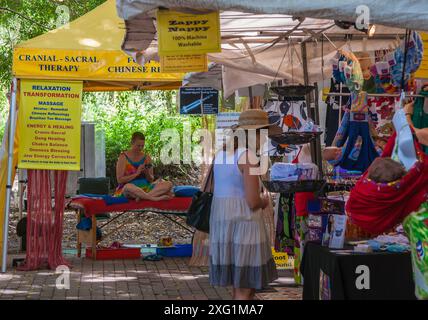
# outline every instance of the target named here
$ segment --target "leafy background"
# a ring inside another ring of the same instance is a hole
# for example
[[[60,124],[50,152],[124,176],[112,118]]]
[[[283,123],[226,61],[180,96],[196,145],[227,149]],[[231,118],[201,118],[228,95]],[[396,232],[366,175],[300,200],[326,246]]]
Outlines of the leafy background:
[[[146,150],[152,157],[156,166],[156,174],[183,183],[197,183],[198,167],[186,165],[161,165],[159,159],[159,154],[162,143],[160,136],[161,131],[168,128],[176,128],[182,134],[184,122],[189,122],[193,130],[202,127],[202,118],[195,116],[180,116],[176,103],[176,91],[140,91],[138,92],[123,92],[85,93],[83,99],[82,121],[96,122],[96,130],[102,130],[105,136],[106,166],[107,175],[113,183],[112,188],[116,182],[115,175],[115,166],[119,153],[129,148],[130,137],[134,131],[143,131],[146,136]],[[17,43],[30,39],[55,28],[60,17],[57,11],[58,6],[64,5],[69,8],[70,20],[74,20],[102,3],[106,0],[30,0],[0,0],[0,138],[3,137],[5,124],[8,116],[8,107],[6,93],[10,87],[12,76],[12,66],[13,48]]]

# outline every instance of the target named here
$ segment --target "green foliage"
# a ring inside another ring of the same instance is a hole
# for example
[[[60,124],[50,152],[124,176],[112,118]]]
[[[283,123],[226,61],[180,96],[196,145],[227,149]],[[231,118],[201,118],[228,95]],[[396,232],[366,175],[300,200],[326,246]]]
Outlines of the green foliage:
[[[0,138],[3,137],[5,123],[7,119],[8,111],[9,107],[7,103],[6,94],[7,90],[9,90],[12,77],[12,71],[13,49],[19,43],[55,29],[62,24],[62,15],[61,6],[67,6],[69,10],[69,16],[70,22],[106,1],[104,0],[0,0]]]
[[[182,134],[184,121],[190,121],[192,129],[201,128],[201,119],[197,117],[183,117],[178,114],[176,104],[176,92],[170,91],[150,91],[146,92],[124,92],[84,93],[82,121],[95,122],[97,130],[101,130],[105,133],[106,153],[106,164],[107,174],[112,182],[116,183],[115,172],[115,165],[119,154],[129,148],[130,138],[134,131],[143,131],[146,136],[146,148],[156,164],[159,164],[159,153],[162,146],[160,134],[165,128],[175,128]],[[12,76],[12,68],[13,48],[20,42],[33,38],[57,27],[61,11],[57,11],[58,7],[64,5],[68,7],[71,21],[100,5],[104,0],[0,0],[0,138],[2,138],[9,108],[5,94],[10,87]],[[161,171],[164,173],[171,168],[162,167]],[[179,167],[176,173],[183,172],[183,167]]]
[[[84,105],[83,120],[88,121],[95,122],[98,130],[103,130],[105,135],[106,149],[106,166],[107,174],[112,182],[116,182],[115,173],[115,166],[120,153],[129,149],[131,136],[133,132],[140,131],[144,133],[146,137],[146,142],[145,151],[150,154],[156,166],[160,166],[160,151],[165,142],[161,140],[161,132],[166,129],[176,129],[183,138],[183,124],[189,121],[192,131],[201,127],[201,117],[180,116],[177,111],[175,100],[176,91],[147,91],[145,92],[121,92],[99,93],[87,93],[84,97]]]
[[[12,74],[12,66],[13,48],[20,42],[30,39],[61,26],[63,14],[60,6],[67,6],[69,10],[69,16],[70,22],[106,1],[104,0],[29,0],[0,0],[0,89],[4,89],[9,87]]]

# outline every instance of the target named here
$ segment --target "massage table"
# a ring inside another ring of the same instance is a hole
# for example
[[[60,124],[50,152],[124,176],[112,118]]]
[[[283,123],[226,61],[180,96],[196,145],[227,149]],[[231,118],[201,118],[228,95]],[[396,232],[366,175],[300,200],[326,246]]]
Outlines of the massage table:
[[[86,243],[91,245],[92,253],[92,258],[96,260],[96,247],[98,242],[96,238],[97,215],[114,212],[118,214],[106,221],[100,228],[100,230],[124,214],[132,215],[131,219],[144,213],[149,212],[157,213],[162,215],[171,221],[193,234],[193,230],[180,223],[186,215],[192,201],[191,197],[176,197],[170,200],[158,201],[153,201],[143,200],[138,202],[131,200],[127,203],[107,205],[104,200],[100,199],[86,198],[80,198],[72,199],[68,204],[68,208],[76,210],[77,220],[79,224],[82,215],[92,220],[92,227],[90,231],[83,231],[79,230],[77,238],[77,247],[78,257],[81,257],[81,249],[82,239]],[[104,238],[126,225],[128,221],[116,228],[104,237]],[[177,219],[170,218],[174,215]]]

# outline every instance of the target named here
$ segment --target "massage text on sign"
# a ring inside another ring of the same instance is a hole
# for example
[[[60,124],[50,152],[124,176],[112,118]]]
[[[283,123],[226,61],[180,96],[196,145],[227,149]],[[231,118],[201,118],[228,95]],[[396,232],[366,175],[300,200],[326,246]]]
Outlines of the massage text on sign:
[[[81,112],[82,88],[82,82],[60,82],[36,80],[21,80],[19,116],[19,140],[18,167],[28,169],[75,170],[80,170]]]
[[[218,11],[206,14],[191,14],[176,12],[168,10],[158,10],[157,17],[157,27],[159,47],[159,56],[168,55],[193,54],[198,54],[216,52],[221,52],[220,20]]]

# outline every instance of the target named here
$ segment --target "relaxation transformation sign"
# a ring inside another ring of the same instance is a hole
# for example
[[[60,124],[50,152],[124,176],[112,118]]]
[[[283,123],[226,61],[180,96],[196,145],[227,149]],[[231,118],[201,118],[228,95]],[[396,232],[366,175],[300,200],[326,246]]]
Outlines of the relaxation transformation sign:
[[[205,14],[190,14],[161,9],[157,13],[157,21],[158,43],[159,56],[166,56],[188,54],[202,54],[216,52],[221,52],[220,20],[218,11]]]
[[[41,80],[22,80],[20,91],[19,124],[19,143],[18,168],[31,169],[72,170],[80,170],[81,113],[82,90],[83,86],[82,82],[61,82]]]

